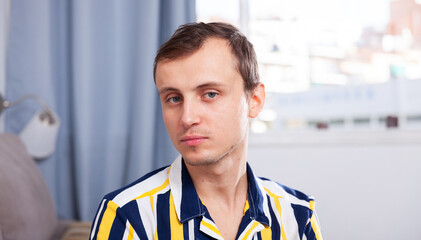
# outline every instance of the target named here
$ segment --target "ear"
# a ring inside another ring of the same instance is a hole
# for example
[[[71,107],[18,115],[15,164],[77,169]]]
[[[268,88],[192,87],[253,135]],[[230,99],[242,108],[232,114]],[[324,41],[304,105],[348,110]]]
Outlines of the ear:
[[[254,90],[249,93],[250,95],[248,100],[249,112],[248,116],[251,118],[255,118],[260,112],[263,108],[265,101],[265,87],[263,83],[258,83],[258,84],[254,89]]]

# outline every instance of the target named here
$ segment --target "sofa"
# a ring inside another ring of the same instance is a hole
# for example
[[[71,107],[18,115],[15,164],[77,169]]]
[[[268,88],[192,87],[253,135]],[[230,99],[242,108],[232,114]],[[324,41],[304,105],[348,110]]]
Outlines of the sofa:
[[[29,156],[23,144],[18,137],[12,134],[0,133],[0,240],[22,240],[26,239],[37,240],[51,240],[55,239],[70,240],[89,239],[89,235],[91,224],[90,222],[80,222],[58,219],[56,209],[52,197],[40,171],[34,159]]]

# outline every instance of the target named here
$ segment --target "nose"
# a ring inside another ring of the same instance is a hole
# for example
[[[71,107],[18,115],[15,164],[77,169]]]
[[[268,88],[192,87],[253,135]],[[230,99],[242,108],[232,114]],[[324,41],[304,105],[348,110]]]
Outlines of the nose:
[[[200,113],[199,115],[200,110],[194,100],[185,100],[183,103],[182,113],[181,118],[181,125],[185,128],[189,128],[200,123]]]

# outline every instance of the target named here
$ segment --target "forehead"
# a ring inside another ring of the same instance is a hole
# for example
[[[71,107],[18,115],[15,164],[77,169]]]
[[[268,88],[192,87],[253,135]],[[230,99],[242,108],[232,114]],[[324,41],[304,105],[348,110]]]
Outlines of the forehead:
[[[232,52],[227,39],[211,38],[204,42],[204,43],[197,51],[192,54],[172,60],[162,61],[158,62],[156,70],[156,83],[158,88],[163,85],[174,84],[179,82],[196,84],[200,84],[201,81],[226,81],[227,79],[231,79],[241,77],[237,69],[237,61]]]

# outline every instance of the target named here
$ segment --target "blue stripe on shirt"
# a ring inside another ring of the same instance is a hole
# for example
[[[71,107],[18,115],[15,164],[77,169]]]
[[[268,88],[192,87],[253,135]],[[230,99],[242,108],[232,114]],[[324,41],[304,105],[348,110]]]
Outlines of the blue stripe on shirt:
[[[157,218],[157,222],[159,223],[157,227],[158,239],[171,239],[171,233],[170,228],[171,230],[170,219],[169,203],[170,195],[170,191],[168,191],[164,194],[158,195],[157,204],[156,203]]]

